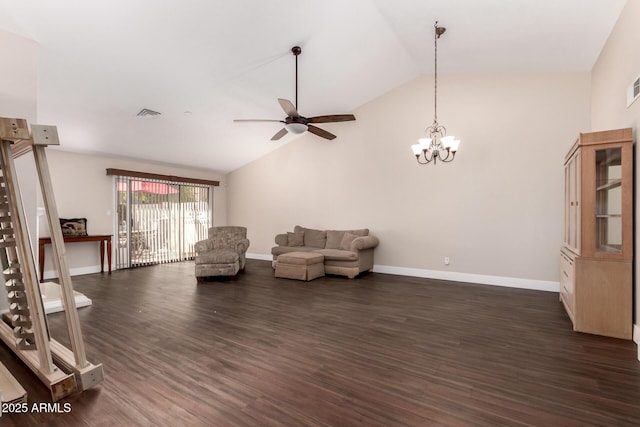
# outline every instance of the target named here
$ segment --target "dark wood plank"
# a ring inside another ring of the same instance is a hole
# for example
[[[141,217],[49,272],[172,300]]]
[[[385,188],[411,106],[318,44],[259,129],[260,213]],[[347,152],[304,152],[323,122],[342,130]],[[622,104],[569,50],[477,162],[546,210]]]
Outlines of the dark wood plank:
[[[196,178],[182,177],[177,176],[143,172],[126,170],[111,168],[106,168],[106,176],[122,176],[136,178],[161,180],[166,181],[170,181],[174,183],[187,183],[216,186],[219,186],[219,181],[200,179]]]
[[[555,293],[540,292],[370,273],[353,280],[329,276],[308,283],[275,278],[269,262],[248,260],[246,271],[233,281],[217,280],[196,284],[192,262],[161,265],[74,278],[75,287],[93,300],[95,305],[79,310],[89,361],[104,364],[105,380],[99,387],[63,400],[73,408],[69,414],[2,414],[2,426],[201,425],[241,426],[256,425],[292,426],[555,425],[638,425],[640,421],[640,367],[633,342],[572,332],[570,323]],[[0,357],[27,390],[30,402],[49,402],[49,393],[5,346],[0,344]],[[63,314],[48,316],[53,337],[67,344]]]

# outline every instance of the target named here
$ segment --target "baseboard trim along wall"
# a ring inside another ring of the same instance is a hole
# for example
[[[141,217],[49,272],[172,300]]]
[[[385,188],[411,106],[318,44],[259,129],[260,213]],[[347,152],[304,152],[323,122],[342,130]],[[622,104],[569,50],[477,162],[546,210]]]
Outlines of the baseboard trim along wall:
[[[246,258],[253,259],[268,261],[272,261],[274,256],[266,254],[246,253]]]
[[[378,265],[374,265],[374,272],[397,275],[452,281],[517,288],[554,292],[559,292],[559,282],[496,276],[483,275],[455,272],[421,269]]]
[[[554,292],[559,292],[559,282],[496,276],[481,275],[465,273],[420,269],[379,265],[374,265],[373,271],[379,273],[443,280],[481,284],[535,290]],[[271,261],[272,257],[271,255],[247,253],[246,258]]]

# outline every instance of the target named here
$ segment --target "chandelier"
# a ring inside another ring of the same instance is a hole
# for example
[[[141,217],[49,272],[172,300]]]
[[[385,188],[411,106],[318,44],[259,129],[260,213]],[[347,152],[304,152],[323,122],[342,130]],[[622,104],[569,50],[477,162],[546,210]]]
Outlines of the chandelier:
[[[427,137],[418,139],[418,143],[411,146],[413,153],[420,164],[436,163],[438,158],[443,162],[451,162],[455,157],[460,141],[453,136],[447,136],[445,127],[439,124],[437,120],[437,41],[447,28],[437,26],[437,20],[434,26],[435,31],[434,38],[434,116],[434,121],[425,131]]]

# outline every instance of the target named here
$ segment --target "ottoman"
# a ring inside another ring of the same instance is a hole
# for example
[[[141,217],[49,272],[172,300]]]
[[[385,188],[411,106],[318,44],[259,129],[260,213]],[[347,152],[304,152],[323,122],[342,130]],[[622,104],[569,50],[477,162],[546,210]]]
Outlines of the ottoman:
[[[325,275],[324,264],[324,256],[318,253],[306,252],[289,252],[291,253],[282,254],[277,257],[275,272],[275,277],[308,281]]]

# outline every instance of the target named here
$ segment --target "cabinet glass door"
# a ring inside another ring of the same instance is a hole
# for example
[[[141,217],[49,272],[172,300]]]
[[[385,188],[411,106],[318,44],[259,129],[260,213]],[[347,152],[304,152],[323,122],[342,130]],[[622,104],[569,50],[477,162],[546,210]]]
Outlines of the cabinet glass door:
[[[565,165],[565,244],[578,253],[580,252],[580,211],[579,207],[580,193],[580,154],[576,153]]]
[[[569,164],[568,170],[569,178],[569,225],[568,229],[569,233],[569,237],[568,241],[570,246],[576,248],[576,229],[575,214],[576,210],[575,203],[576,196],[575,191],[576,174],[575,167],[575,162],[573,159]]]
[[[622,253],[622,148],[611,148],[596,151],[595,161],[596,183],[596,250],[600,252]]]

